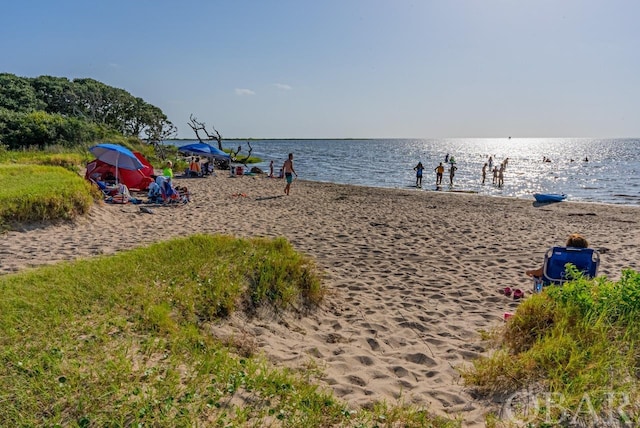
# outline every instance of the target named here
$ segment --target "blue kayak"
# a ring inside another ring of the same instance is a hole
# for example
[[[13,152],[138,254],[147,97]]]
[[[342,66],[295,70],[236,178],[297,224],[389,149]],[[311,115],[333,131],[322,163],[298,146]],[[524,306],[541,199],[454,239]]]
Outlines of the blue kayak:
[[[546,193],[536,193],[533,195],[537,202],[560,202],[566,199],[568,197],[564,194]]]

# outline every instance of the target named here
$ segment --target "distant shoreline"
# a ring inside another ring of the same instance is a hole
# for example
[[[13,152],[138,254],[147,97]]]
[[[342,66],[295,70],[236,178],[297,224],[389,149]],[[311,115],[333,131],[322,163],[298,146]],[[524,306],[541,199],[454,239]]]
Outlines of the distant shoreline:
[[[343,141],[382,140],[493,140],[497,139],[514,140],[560,139],[569,140],[590,140],[594,139],[605,140],[640,140],[640,136],[636,137],[625,136],[601,137],[574,136],[572,137],[547,137],[543,136],[531,137],[503,137],[499,136],[497,137],[387,137],[347,137],[325,138],[298,138],[294,137],[280,138],[261,138],[257,137],[243,138],[223,138],[223,141],[324,141],[328,140],[337,141],[345,140]],[[196,141],[199,139],[195,138],[176,138],[163,141]],[[216,141],[214,140],[202,140],[205,141]]]
[[[290,141],[328,141],[326,140],[339,141],[343,140],[346,141],[355,141],[378,140],[383,140],[386,138],[223,138],[222,141]],[[163,140],[163,142],[180,141],[198,141],[198,138],[185,138],[183,139],[177,139]],[[404,140],[407,138],[393,138],[390,140]],[[218,141],[212,140],[202,140],[205,142],[216,142]]]

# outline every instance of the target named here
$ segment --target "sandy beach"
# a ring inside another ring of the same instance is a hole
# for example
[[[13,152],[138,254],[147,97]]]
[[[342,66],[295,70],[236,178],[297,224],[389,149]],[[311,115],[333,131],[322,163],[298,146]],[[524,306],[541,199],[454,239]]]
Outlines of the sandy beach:
[[[217,176],[201,179],[175,179],[177,185],[189,187],[193,201],[182,206],[119,205],[97,204],[87,218],[51,225],[31,225],[22,230],[5,233],[0,251],[0,274],[6,274],[44,264],[108,254],[153,242],[196,233],[229,234],[240,236],[287,237],[297,250],[314,258],[324,273],[329,294],[323,307],[305,317],[246,320],[239,314],[212,329],[215,334],[248,334],[272,362],[300,368],[313,364],[324,369],[323,383],[355,408],[382,400],[422,405],[439,414],[461,415],[467,426],[484,426],[484,415],[499,405],[474,398],[456,370],[486,351],[479,332],[501,325],[504,312],[514,311],[519,303],[499,292],[506,286],[523,289],[528,297],[533,284],[523,270],[541,265],[544,252],[552,245],[562,245],[570,232],[582,232],[601,254],[600,273],[616,280],[625,266],[640,271],[640,207],[565,202],[537,207],[532,200],[485,197],[462,193],[368,188],[296,180],[288,197],[283,194],[283,180],[247,176],[232,178],[220,171]],[[151,207],[153,214],[140,212],[141,206]]]

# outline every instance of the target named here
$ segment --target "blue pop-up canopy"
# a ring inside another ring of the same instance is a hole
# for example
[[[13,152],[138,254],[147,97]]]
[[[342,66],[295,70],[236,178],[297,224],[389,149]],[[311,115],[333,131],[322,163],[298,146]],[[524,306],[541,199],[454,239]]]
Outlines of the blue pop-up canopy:
[[[214,158],[214,159],[230,161],[230,155],[222,151],[215,147],[205,143],[194,143],[179,147],[178,151],[189,154],[202,156]]]

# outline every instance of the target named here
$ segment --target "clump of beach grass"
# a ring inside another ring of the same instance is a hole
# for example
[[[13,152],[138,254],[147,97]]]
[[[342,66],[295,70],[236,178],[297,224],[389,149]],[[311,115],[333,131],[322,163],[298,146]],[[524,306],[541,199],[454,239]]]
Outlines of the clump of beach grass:
[[[42,267],[0,277],[0,426],[279,426],[283,427],[378,426],[405,426],[460,427],[460,421],[431,415],[428,411],[412,406],[391,406],[375,402],[370,410],[353,410],[299,372],[273,366],[250,346],[238,352],[237,346],[216,340],[207,327],[237,310],[253,311],[257,306],[268,305],[282,311],[312,309],[321,302],[326,292],[312,260],[296,252],[285,239],[241,239],[225,236],[196,235],[116,254]]]
[[[574,267],[568,266],[571,276],[578,278],[563,285],[546,287],[543,293],[533,295],[521,303],[514,315],[506,323],[501,333],[502,346],[490,356],[476,360],[472,366],[461,373],[467,384],[483,395],[507,397],[525,391],[543,401],[551,397],[560,402],[549,414],[543,403],[535,408],[540,411],[528,421],[542,423],[549,418],[587,424],[598,423],[605,415],[608,421],[613,418],[616,424],[637,424],[639,415],[638,400],[638,380],[640,364],[640,326],[637,321],[640,316],[640,273],[625,269],[617,282],[604,277],[585,279]]]
[[[27,164],[0,164],[0,222],[0,226],[5,228],[14,222],[25,223],[49,220],[70,219],[87,213],[98,195],[89,183],[77,174],[62,167]]]
[[[50,147],[48,151],[37,150],[9,151],[0,151],[0,163],[31,165],[60,166],[74,172],[79,172],[81,165],[85,164],[92,158],[89,154],[89,152],[69,151],[58,150],[54,147]]]

